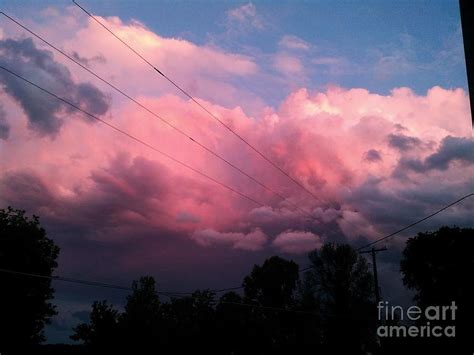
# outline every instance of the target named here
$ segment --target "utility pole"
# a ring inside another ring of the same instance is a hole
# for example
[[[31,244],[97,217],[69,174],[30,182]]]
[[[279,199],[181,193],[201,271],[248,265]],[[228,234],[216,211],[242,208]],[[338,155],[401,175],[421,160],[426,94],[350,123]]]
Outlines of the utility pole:
[[[372,256],[373,273],[374,277],[374,282],[375,294],[376,304],[378,305],[380,301],[380,293],[378,281],[378,276],[376,258],[376,253],[378,252],[385,251],[388,249],[385,247],[377,249],[376,250],[373,246],[372,249],[364,251],[360,251],[360,254],[370,253]]]

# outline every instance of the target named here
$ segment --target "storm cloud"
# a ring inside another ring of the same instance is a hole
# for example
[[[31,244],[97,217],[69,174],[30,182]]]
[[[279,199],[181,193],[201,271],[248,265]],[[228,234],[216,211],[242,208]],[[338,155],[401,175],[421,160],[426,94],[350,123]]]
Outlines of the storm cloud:
[[[422,145],[422,141],[418,138],[416,137],[412,137],[401,134],[390,134],[388,137],[388,141],[390,146],[401,151],[406,151],[420,147]]]
[[[31,38],[17,40],[13,39],[0,40],[1,65],[14,72],[40,85],[95,115],[103,115],[109,110],[109,98],[95,86],[89,83],[75,83],[69,70],[63,65],[55,61],[51,52],[37,48]],[[5,91],[20,104],[27,116],[29,128],[42,135],[55,136],[60,130],[68,114],[70,115],[74,110],[69,106],[55,99],[33,87],[28,85],[2,69],[0,73],[0,81]]]
[[[123,55],[123,47],[110,45],[108,35],[95,26],[78,24],[80,36],[58,42],[71,54],[79,40],[87,43],[75,57],[90,58],[102,52],[107,53],[107,67],[119,84],[132,92],[147,106],[282,195],[277,198],[182,137],[154,120],[130,102],[117,98],[115,119],[120,128],[233,188],[261,202],[258,206],[170,162],[153,152],[104,127],[92,127],[84,120],[76,119],[64,124],[70,109],[5,75],[1,77],[6,92],[22,105],[25,114],[14,112],[18,117],[11,131],[22,135],[18,144],[11,139],[1,142],[5,147],[5,169],[2,173],[0,201],[36,213],[48,221],[48,229],[57,235],[74,236],[79,244],[101,243],[109,247],[132,241],[139,251],[135,260],[125,255],[126,262],[139,264],[174,246],[168,258],[184,259],[188,249],[226,254],[290,253],[297,256],[325,242],[347,242],[357,245],[393,231],[470,191],[473,187],[469,175],[474,167],[468,139],[462,138],[470,127],[468,97],[462,89],[432,88],[420,96],[408,88],[398,88],[383,96],[362,88],[348,89],[335,86],[316,91],[295,87],[277,102],[252,115],[234,102],[248,94],[244,88],[224,90],[225,86],[239,78],[257,75],[259,68],[252,58],[189,42],[162,37],[142,26],[102,19],[136,43],[137,49],[190,88],[202,104],[286,171],[314,195],[313,199],[236,140],[231,138],[191,102],[166,89],[140,65]],[[77,82],[65,66],[56,62],[50,52],[37,48],[31,40],[1,40],[2,63],[54,91],[80,102],[80,106],[96,114],[105,113],[108,107],[106,97],[90,84]],[[467,209],[458,206],[456,217],[446,212],[444,221],[462,224],[467,220]],[[409,176],[405,180],[394,177],[394,170],[405,162],[413,162],[402,171]],[[55,136],[54,140],[28,134],[27,125],[41,133]],[[454,162],[462,162],[462,175]],[[10,119],[11,105],[4,104]],[[215,64],[209,75],[209,61]]]
[[[455,162],[467,165],[474,163],[474,140],[470,138],[447,136],[441,142],[437,151],[431,154],[424,159],[401,159],[396,170],[397,173],[403,172],[410,170],[418,173],[422,173],[433,170],[445,171],[449,169],[450,165]]]

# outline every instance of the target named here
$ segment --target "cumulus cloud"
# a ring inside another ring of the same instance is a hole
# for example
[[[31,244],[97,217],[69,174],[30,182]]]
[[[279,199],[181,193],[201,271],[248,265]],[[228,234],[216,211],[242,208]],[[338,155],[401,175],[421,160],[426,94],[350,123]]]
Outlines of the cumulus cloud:
[[[305,78],[314,73],[321,84],[339,75],[374,74],[383,80],[415,70],[412,52],[386,49],[371,53],[368,67],[328,48],[317,48],[292,35],[281,37],[275,54],[262,58],[262,50],[246,47],[242,53],[228,51],[240,40],[272,26],[251,2],[228,11],[223,34],[210,45],[160,35],[137,21],[123,21],[116,16],[99,19],[228,124],[318,197],[313,199],[219,127],[191,103],[181,97],[106,32],[74,8],[48,9],[27,22],[59,47],[113,82],[149,107],[284,196],[283,200],[269,193],[176,134],[118,95],[113,96],[114,124],[213,177],[261,201],[265,206],[259,207],[148,150],[101,125],[91,125],[84,119],[68,119],[74,112],[33,90],[23,88],[2,74],[2,109],[0,113],[0,206],[11,205],[39,215],[50,236],[61,245],[60,273],[125,284],[145,271],[155,273],[162,289],[193,289],[204,285],[215,288],[240,282],[251,264],[259,264],[271,254],[296,254],[295,260],[327,241],[360,245],[401,228],[474,190],[474,167],[469,100],[464,90],[435,87],[420,95],[405,86],[381,95],[362,88],[345,89],[332,84],[315,92],[304,88]],[[80,84],[91,78],[78,68],[35,45],[7,26],[0,30],[1,49],[0,62],[72,100],[79,100],[82,108],[105,112],[106,96]],[[466,200],[406,232],[402,237],[388,240],[390,253],[397,254],[405,237],[446,224],[472,227],[473,200]],[[440,57],[450,69],[460,57],[448,48]],[[84,304],[66,317],[71,325],[84,317]],[[295,85],[281,90],[281,78]],[[218,267],[225,268],[225,273],[215,272]],[[295,204],[308,213],[294,209]],[[233,46],[225,46],[230,37]]]
[[[251,92],[239,91],[234,80],[250,80],[259,73],[259,66],[252,53],[241,53],[231,52],[216,45],[207,44],[201,45],[179,37],[166,37],[154,32],[138,21],[123,21],[117,17],[99,17],[99,20],[116,33],[158,68],[194,96],[224,105],[231,106],[243,101],[261,108],[263,104],[261,99],[256,97]],[[79,58],[88,60],[90,65],[94,65],[94,70],[102,68],[101,74],[108,73],[113,76],[113,83],[133,95],[157,97],[171,93],[176,93],[165,80],[159,80],[148,66],[140,64],[135,55],[129,51],[118,41],[111,40],[110,34],[92,22],[83,21],[85,17],[76,15],[74,6],[59,16],[53,16],[47,21],[61,24],[68,36],[50,30],[60,25],[42,27],[42,33],[49,33],[49,38],[53,38],[55,43],[61,43],[61,47],[69,53],[74,53],[80,44]],[[93,59],[102,54],[108,60],[105,64]],[[71,71],[78,76],[84,75],[82,71],[70,66]]]
[[[109,109],[109,101],[104,93],[90,83],[75,83],[67,67],[55,61],[50,51],[38,49],[29,37],[21,40],[7,39],[0,41],[0,52],[2,56],[1,63],[9,69],[40,85],[69,100],[93,114],[102,115]],[[63,112],[69,113],[73,112],[70,107],[26,84],[5,71],[0,71],[0,80],[5,91],[19,102],[27,115],[29,127],[40,134],[53,136],[58,133],[65,120]]]
[[[330,208],[324,209],[320,207],[318,207],[313,211],[313,215],[323,223],[327,224],[328,223],[332,222],[341,217],[341,210],[336,209],[334,208]]]
[[[215,149],[288,198],[281,200],[261,189],[196,148],[191,141],[184,142],[165,127],[145,118],[133,105],[125,106],[118,117],[123,128],[150,142],[159,142],[160,147],[186,162],[192,160],[192,165],[269,205],[259,207],[170,163],[158,162],[155,154],[106,130],[91,130],[88,124],[77,121],[64,129],[55,141],[26,140],[21,148],[8,144],[4,147],[7,152],[15,150],[16,160],[6,155],[5,163],[11,171],[4,175],[2,199],[5,203],[27,200],[63,223],[72,213],[81,228],[90,229],[89,238],[112,241],[130,238],[137,233],[137,222],[143,231],[164,230],[186,235],[200,245],[221,245],[236,249],[259,250],[271,245],[291,250],[303,250],[284,246],[290,237],[277,237],[288,231],[301,230],[332,240],[345,240],[371,239],[399,223],[403,223],[429,210],[429,202],[423,202],[426,196],[406,195],[404,182],[393,178],[394,167],[407,156],[443,156],[449,151],[453,160],[465,155],[465,164],[469,163],[467,138],[443,139],[446,132],[453,128],[450,122],[441,121],[425,132],[416,126],[432,108],[419,104],[428,98],[407,96],[403,100],[398,93],[386,96],[376,95],[360,89],[329,88],[326,92],[295,91],[287,97],[277,111],[269,110],[256,120],[251,119],[238,109],[231,110],[208,102],[209,107],[251,141],[255,142],[276,162],[320,198],[319,203],[313,200],[259,160],[252,152],[242,149],[238,142],[226,139],[225,132],[215,130],[213,124],[193,108],[192,103],[170,96],[146,99],[149,105],[173,119],[186,114],[190,122],[199,121],[199,125],[189,125],[185,128],[208,144],[214,144]],[[399,135],[402,125],[408,137],[415,137],[423,142],[440,140],[440,151],[433,151],[430,144],[423,150],[401,150],[395,155],[387,137]],[[73,168],[48,169],[52,161],[74,161]],[[79,146],[70,137],[85,136],[97,143],[87,147]],[[40,162],[45,168],[34,174],[26,174],[25,169]],[[457,191],[465,182],[457,176],[451,183],[446,174],[445,181],[448,187],[455,182]],[[387,215],[381,213],[403,204],[404,213]],[[23,181],[27,185],[44,187],[34,191],[17,185]],[[312,215],[312,219],[293,208],[295,203]],[[30,157],[33,149],[38,152],[47,151],[49,155]],[[434,183],[419,175],[417,183]],[[110,157],[110,150],[129,153]],[[452,98],[452,91],[445,90],[444,99]],[[394,196],[389,198],[379,190],[391,191]],[[433,204],[450,199],[452,192]],[[447,165],[446,159],[429,158]],[[452,120],[451,112],[446,110],[446,120]],[[279,240],[276,244],[266,242],[273,238]],[[406,206],[407,199],[413,202]]]
[[[453,162],[458,162],[466,165],[470,165],[474,163],[474,142],[471,138],[446,136],[442,141],[437,151],[427,156],[424,160],[418,159],[401,159],[396,170],[398,174],[411,170],[420,173],[426,172],[432,170],[446,171]]]
[[[21,104],[23,111],[8,100],[4,104],[12,128],[17,140],[2,140],[1,203],[19,206],[44,217],[59,228],[78,231],[85,239],[111,243],[146,238],[144,244],[164,238],[173,245],[189,243],[196,247],[221,246],[233,251],[274,249],[300,253],[323,240],[358,242],[362,239],[373,239],[453,199],[458,193],[472,189],[473,162],[469,140],[471,129],[469,102],[464,90],[433,87],[424,95],[418,95],[408,88],[397,88],[383,96],[361,88],[346,89],[335,86],[313,92],[304,88],[295,89],[273,107],[266,107],[252,117],[234,103],[250,93],[231,85],[234,80],[258,73],[258,66],[252,58],[179,39],[162,37],[136,22],[124,23],[118,18],[102,19],[154,63],[175,78],[212,112],[256,146],[318,198],[313,199],[236,140],[232,139],[191,102],[170,93],[169,87],[150,75],[147,68],[130,59],[119,43],[111,42],[109,36],[90,24],[74,22],[74,35],[64,40],[58,32],[58,42],[71,54],[80,39],[87,42],[81,49],[80,58],[92,58],[102,51],[109,59],[106,64],[118,86],[129,88],[146,105],[284,196],[284,200],[271,194],[180,136],[127,101],[118,99],[114,119],[121,128],[213,177],[265,204],[259,207],[102,126],[90,126],[85,120],[72,120],[63,125],[66,108],[45,99],[2,78],[7,94]],[[84,109],[104,111],[93,90],[74,81],[81,73],[57,63],[49,52],[36,48],[31,40],[4,39],[1,62],[19,57],[18,69],[81,101]],[[290,76],[303,70],[299,63],[283,57],[280,66]],[[56,140],[28,135],[27,124],[43,132],[56,132]],[[398,168],[406,172],[429,170],[430,174],[411,174],[404,181],[393,174]],[[445,214],[449,221],[466,221],[466,209],[459,207],[457,216]],[[253,13],[250,7],[241,14],[234,14],[235,20]],[[157,251],[143,246],[143,252],[151,255]],[[306,210],[306,214],[294,208],[295,204]],[[289,57],[289,52],[278,53]]]
[[[306,253],[310,251],[318,248],[322,246],[322,241],[320,237],[310,232],[300,231],[293,231],[289,230],[279,234],[272,242],[272,245],[276,247],[280,250],[284,252],[296,254]]]

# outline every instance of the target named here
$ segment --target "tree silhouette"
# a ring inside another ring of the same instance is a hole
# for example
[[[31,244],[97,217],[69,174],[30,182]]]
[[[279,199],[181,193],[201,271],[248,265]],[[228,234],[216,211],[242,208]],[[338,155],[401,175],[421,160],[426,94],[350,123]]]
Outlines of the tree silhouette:
[[[308,271],[305,277],[308,289],[306,293],[314,292],[314,301],[306,294],[306,302],[313,302],[319,305],[323,324],[323,336],[326,352],[337,353],[363,354],[374,347],[376,318],[375,306],[373,298],[373,289],[372,276],[369,271],[367,261],[351,247],[346,244],[337,244],[327,243],[318,251],[314,251],[309,254],[312,270]]]
[[[134,281],[132,285],[133,293],[127,297],[124,313],[120,317],[119,321],[121,334],[119,342],[125,349],[134,350],[140,349],[148,352],[158,348],[159,343],[156,341],[159,339],[161,327],[160,299],[155,287],[155,279],[150,276],[140,277],[139,281]]]
[[[262,266],[254,265],[251,274],[245,277],[243,284],[244,288],[244,302],[268,308],[261,308],[257,307],[251,308],[251,312],[247,313],[248,339],[254,349],[262,353],[272,352],[277,353],[285,353],[294,348],[296,341],[295,325],[299,320],[298,314],[291,311],[295,305],[295,294],[299,277],[299,267],[295,262],[286,260],[275,255],[264,261]]]
[[[84,342],[82,347],[56,346],[35,347],[43,338],[43,327],[56,312],[49,300],[54,296],[50,276],[56,267],[59,248],[47,237],[36,216],[29,219],[22,210],[9,209],[0,209],[0,269],[47,276],[43,278],[0,272],[5,291],[0,294],[0,350],[1,354],[26,353],[98,353],[118,352],[141,353],[145,352],[227,354],[269,353],[277,354],[317,352],[322,354],[343,353],[351,354],[416,352],[427,351],[434,353],[472,353],[474,349],[470,338],[474,328],[471,323],[474,313],[474,286],[466,276],[474,269],[474,229],[468,229],[443,227],[435,232],[420,233],[407,241],[401,264],[404,285],[415,291],[415,300],[422,309],[429,306],[451,306],[454,300],[457,309],[454,320],[441,321],[431,320],[432,325],[456,325],[456,339],[389,339],[378,346],[375,335],[377,315],[373,297],[373,279],[365,259],[348,245],[328,243],[308,255],[312,266],[300,281],[298,265],[292,261],[274,256],[253,267],[251,273],[243,279],[243,295],[233,292],[226,293],[217,301],[212,290],[198,290],[188,296],[169,295],[171,301],[161,304],[154,277],[146,276],[132,283],[132,293],[128,296],[122,314],[105,301],[93,302],[89,323],[76,326],[71,339]],[[427,321],[422,318],[420,324]]]
[[[301,281],[298,286],[298,295],[297,306],[295,310],[307,312],[307,314],[299,314],[299,320],[296,324],[296,335],[297,353],[306,353],[310,351],[321,351],[321,345],[323,341],[322,334],[322,328],[319,299],[313,275],[309,273],[305,273]]]
[[[243,301],[242,297],[234,291],[225,293],[221,296],[216,307],[216,318],[217,338],[221,349],[227,349],[227,353],[240,354],[247,353],[249,336],[247,331],[249,330],[248,321],[250,315],[251,309],[242,305]]]
[[[166,343],[164,345],[169,347],[169,352],[180,353],[199,350],[204,350],[208,353],[215,353],[215,345],[219,342],[216,338],[215,299],[215,294],[208,290],[197,290],[192,295],[184,297],[173,297],[170,302],[162,305],[162,313],[167,336],[163,339]]]
[[[44,339],[43,331],[44,325],[50,322],[50,318],[56,313],[53,305],[47,301],[53,297],[54,291],[51,287],[51,280],[46,278],[27,278],[12,274],[0,273],[2,288],[0,295],[0,350],[3,354],[13,352],[20,352],[20,349],[37,344]],[[0,268],[49,276],[57,266],[56,260],[60,251],[51,239],[47,238],[45,230],[40,226],[39,218],[35,215],[31,220],[26,216],[25,211],[9,208],[0,210]]]
[[[119,312],[105,301],[97,302],[97,301],[92,304],[92,310],[90,314],[90,323],[88,324],[82,323],[72,330],[76,333],[70,337],[76,341],[83,341],[90,351],[99,352],[109,350],[116,341],[118,326]]]
[[[472,321],[474,317],[474,286],[470,277],[474,269],[474,228],[442,227],[438,231],[421,233],[407,241],[401,264],[401,270],[404,284],[409,288],[415,291],[415,300],[421,308],[432,306],[448,306],[454,301],[457,307],[454,321],[449,320],[440,323],[456,325],[456,338],[451,338],[444,337],[436,339],[432,338],[423,342],[426,350],[429,345],[431,350],[459,353],[463,352],[472,354],[474,350],[472,339],[474,328]],[[431,320],[432,325],[439,322]],[[452,312],[448,312],[449,317]]]
[[[273,256],[266,260],[262,266],[255,265],[250,275],[245,278],[243,283],[246,301],[255,302],[261,305],[276,307],[288,307],[294,305],[294,292],[296,288],[299,277],[298,271],[299,267],[295,262],[286,260],[277,256]]]

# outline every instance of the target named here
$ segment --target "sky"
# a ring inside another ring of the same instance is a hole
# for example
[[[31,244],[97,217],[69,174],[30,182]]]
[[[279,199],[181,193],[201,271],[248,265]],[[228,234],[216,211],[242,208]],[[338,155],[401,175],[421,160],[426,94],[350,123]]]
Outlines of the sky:
[[[0,65],[24,77],[180,161],[257,201],[258,205],[194,172],[0,70],[0,205],[24,209],[39,216],[50,237],[61,247],[58,275],[126,285],[141,275],[154,275],[160,290],[187,291],[199,288],[236,287],[254,264],[275,253],[307,265],[307,252],[327,242],[344,242],[359,246],[402,227],[473,191],[474,148],[458,5],[457,1],[271,2],[166,1],[162,2],[98,1],[79,2],[211,112],[301,184],[311,195],[292,182],[144,63],[72,3],[55,1],[8,1],[1,9],[143,105],[145,110],[26,32],[1,15],[0,20]],[[405,238],[446,224],[473,227],[473,200],[467,200],[404,234],[382,244],[390,250],[379,255],[382,293],[393,302],[408,302],[410,295],[401,287],[398,263]],[[106,298],[121,306],[125,293],[56,282],[55,303],[60,311],[46,331],[49,342],[67,342],[73,325],[86,319],[92,301]],[[161,121],[157,115],[279,194],[272,194]]]

